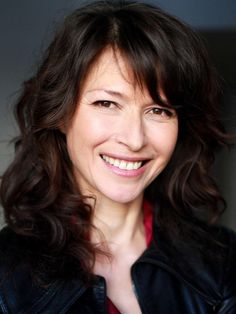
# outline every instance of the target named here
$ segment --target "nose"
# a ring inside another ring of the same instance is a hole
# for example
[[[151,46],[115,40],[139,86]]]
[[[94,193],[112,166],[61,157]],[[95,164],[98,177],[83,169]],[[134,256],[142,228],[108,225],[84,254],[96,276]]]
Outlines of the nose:
[[[116,141],[123,145],[127,146],[129,150],[134,151],[140,151],[146,144],[146,137],[144,123],[140,114],[136,113],[132,112],[126,114],[121,120],[119,124],[119,129],[117,130],[116,137]]]

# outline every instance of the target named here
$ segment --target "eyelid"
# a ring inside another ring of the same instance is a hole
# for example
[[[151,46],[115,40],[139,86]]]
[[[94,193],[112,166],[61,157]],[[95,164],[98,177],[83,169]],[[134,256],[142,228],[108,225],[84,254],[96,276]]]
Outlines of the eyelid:
[[[116,106],[117,108],[118,106],[118,105],[115,101],[107,100],[103,99],[105,100],[97,100],[92,103],[94,105],[100,106],[101,107],[108,108],[111,106],[105,106],[105,103]]]
[[[159,110],[160,114],[159,115],[161,116],[163,112],[166,114],[167,118],[169,118],[169,119],[176,116],[176,111],[174,109],[161,106],[155,105],[157,106],[154,106],[148,109],[147,112],[149,113],[154,110],[157,109],[155,110]],[[155,115],[154,112],[153,114]]]

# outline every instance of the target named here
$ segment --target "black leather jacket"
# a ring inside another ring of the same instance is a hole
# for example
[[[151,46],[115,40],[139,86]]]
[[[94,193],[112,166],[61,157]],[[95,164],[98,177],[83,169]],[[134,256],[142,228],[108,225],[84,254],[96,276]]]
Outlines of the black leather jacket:
[[[228,244],[228,253],[219,263],[216,259],[209,263],[203,260],[197,260],[187,254],[170,253],[166,244],[156,237],[158,248],[152,244],[132,267],[131,272],[134,288],[143,314],[208,314],[212,313],[231,314],[236,314],[236,235],[231,231],[223,229],[222,233]],[[79,275],[69,280],[57,280],[45,287],[40,286],[33,282],[27,264],[24,259],[20,261],[14,251],[20,251],[18,237],[5,227],[0,235],[0,313],[22,314],[51,313],[60,314],[107,313],[106,302],[106,287],[105,280],[101,277],[96,277],[91,287],[85,287]],[[11,264],[15,261],[17,265],[12,271]],[[132,308],[129,313],[132,314]]]

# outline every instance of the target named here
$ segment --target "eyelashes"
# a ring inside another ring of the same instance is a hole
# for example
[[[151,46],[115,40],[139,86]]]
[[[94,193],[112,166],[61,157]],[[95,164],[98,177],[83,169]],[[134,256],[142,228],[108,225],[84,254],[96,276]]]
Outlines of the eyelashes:
[[[155,105],[145,109],[144,112],[145,114],[153,119],[162,120],[168,120],[173,118],[176,117],[176,112],[174,109],[170,109],[164,108],[160,106]],[[121,105],[116,102],[108,100],[98,100],[94,102],[91,104],[99,109],[109,111],[122,110],[123,106]]]
[[[177,113],[173,110],[171,110],[159,107],[155,107],[151,109],[150,108],[149,113],[152,113],[154,115],[160,116],[162,117],[171,118],[175,116],[176,114]]]
[[[118,107],[118,104],[112,101],[104,100],[99,100],[94,102],[93,101],[93,105],[98,106],[96,107],[107,108],[113,108]]]

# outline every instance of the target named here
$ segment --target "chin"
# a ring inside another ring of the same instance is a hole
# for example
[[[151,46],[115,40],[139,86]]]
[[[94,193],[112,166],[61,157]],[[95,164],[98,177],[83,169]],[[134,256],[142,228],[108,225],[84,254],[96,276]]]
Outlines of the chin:
[[[104,196],[112,201],[117,203],[124,204],[129,203],[136,200],[140,195],[135,193],[136,194],[127,193],[127,191],[123,193],[104,193]]]

